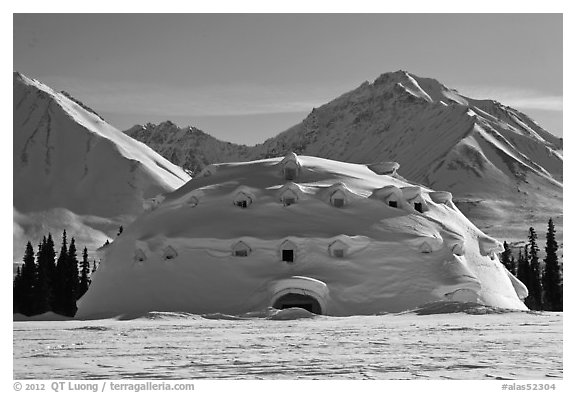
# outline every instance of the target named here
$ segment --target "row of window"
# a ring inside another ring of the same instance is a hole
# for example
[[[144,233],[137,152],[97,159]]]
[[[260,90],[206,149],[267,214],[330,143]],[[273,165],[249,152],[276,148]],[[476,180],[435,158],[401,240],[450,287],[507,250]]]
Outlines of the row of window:
[[[281,260],[288,263],[292,263],[295,261],[296,249],[297,248],[295,244],[289,241],[285,241],[280,248],[280,252]],[[344,258],[348,245],[338,240],[329,245],[328,250],[330,255],[336,258]],[[253,250],[245,243],[239,240],[232,248],[232,255],[236,257],[248,257]],[[164,260],[171,260],[176,258],[178,254],[174,248],[169,246],[164,249],[163,256]],[[140,249],[136,249],[134,256],[134,260],[141,263],[145,261],[147,257],[144,251]]]
[[[295,262],[297,245],[289,240],[285,240],[280,247],[280,253],[281,261],[289,263]],[[344,258],[350,246],[340,240],[336,240],[329,245],[327,250],[329,255],[335,258]],[[232,246],[232,255],[235,257],[247,257],[251,254],[252,250],[244,241],[239,241]],[[454,255],[464,255],[464,243],[460,241],[448,243]],[[172,246],[168,246],[164,249],[163,256],[165,260],[170,260],[175,259],[178,255],[177,251]],[[419,251],[423,253],[429,253],[433,252],[433,247],[428,241],[424,241],[419,247]],[[140,248],[135,251],[134,259],[138,262],[144,262],[146,259],[146,255]],[[494,260],[495,251],[491,248],[486,254]]]
[[[280,248],[280,257],[283,262],[292,263],[295,261],[296,251],[296,245],[289,241],[285,241]],[[328,252],[332,257],[339,258],[344,258],[348,245],[338,240],[336,240],[328,246]],[[246,243],[240,241],[233,246],[233,256],[238,257],[248,257],[252,250]]]
[[[233,202],[235,206],[242,208],[246,208],[252,204],[253,200],[250,196],[242,192],[240,192],[236,197]],[[331,197],[330,200],[331,205],[337,208],[344,208],[347,204],[347,199],[339,194],[337,190]],[[291,195],[287,196],[283,196],[281,199],[284,206],[289,206],[297,203],[298,197],[295,195]],[[415,210],[421,213],[425,212],[424,211],[424,203],[420,201],[416,201],[412,203]],[[389,200],[387,205],[394,208],[398,208],[398,201],[394,200]],[[197,200],[191,205],[195,206],[198,204]]]
[[[343,208],[345,205],[345,200],[340,198],[335,198],[331,200],[333,206],[337,208]],[[240,208],[246,208],[253,202],[250,200],[240,200],[233,203]],[[284,198],[282,201],[284,206],[289,206],[296,203],[296,198]],[[423,213],[423,204],[420,202],[414,202],[413,206],[416,211]],[[398,208],[398,204],[397,201],[389,201],[387,205],[394,208]]]
[[[291,249],[282,249],[281,252],[281,260],[284,262],[293,263],[295,259],[295,250]],[[336,258],[344,258],[345,251],[342,249],[335,249],[329,254]],[[246,257],[250,254],[248,250],[234,250],[234,256],[239,257]]]

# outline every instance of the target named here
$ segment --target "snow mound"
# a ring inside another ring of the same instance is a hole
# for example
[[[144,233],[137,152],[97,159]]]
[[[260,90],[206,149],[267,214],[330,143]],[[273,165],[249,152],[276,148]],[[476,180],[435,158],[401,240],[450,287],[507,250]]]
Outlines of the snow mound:
[[[99,331],[103,332],[111,330],[111,328],[103,326],[83,326],[79,327],[70,329],[67,330],[76,331]]]
[[[190,313],[184,312],[165,312],[153,311],[144,314],[137,317],[132,317],[129,315],[124,315],[119,318],[121,320],[130,320],[134,319],[147,320],[173,320],[194,319],[198,319],[198,316]]]
[[[261,319],[265,319],[275,314],[278,310],[272,307],[267,307],[260,310],[258,310],[252,311],[241,314],[240,317],[245,318]]]
[[[289,308],[281,310],[277,310],[277,312],[270,316],[266,319],[273,320],[295,320],[299,319],[312,318],[318,315],[311,312],[301,308],[297,307],[292,307],[294,308]]]
[[[179,311],[216,319],[261,317],[268,318],[288,318],[305,315],[300,311],[276,312],[269,307],[280,310],[298,307],[314,314],[341,316],[362,314],[370,315],[380,311],[398,312],[436,301],[473,302],[493,307],[526,309],[520,298],[527,293],[523,285],[509,277],[496,254],[500,243],[480,231],[446,198],[432,200],[430,189],[412,184],[394,176],[377,174],[366,166],[291,154],[286,160],[281,157],[248,162],[219,164],[213,176],[195,178],[166,197],[155,209],[142,214],[107,248],[88,292],[79,302],[78,319],[109,315],[147,315],[152,311]],[[279,198],[279,191],[291,191],[287,198]],[[298,163],[286,171],[281,164]]]
[[[206,319],[219,320],[245,320],[250,318],[244,318],[244,317],[226,314],[220,313],[211,313],[207,314],[201,314],[202,318]]]
[[[419,315],[449,314],[456,313],[464,313],[474,315],[496,314],[500,314],[514,312],[529,312],[526,310],[522,310],[498,307],[472,302],[453,302],[439,301],[425,304],[415,309],[399,313],[399,315],[404,314],[411,313]]]
[[[396,162],[378,162],[380,163],[367,164],[367,167],[374,172],[381,175],[387,174],[391,175],[396,173],[396,172],[399,168],[399,164]]]
[[[238,315],[234,315],[219,313],[202,314],[202,318],[216,320],[230,320],[234,321],[241,320],[259,319],[278,320],[295,320],[315,317],[318,315],[304,309],[297,307],[293,307],[280,310],[271,307],[270,307],[257,311],[245,313]]]

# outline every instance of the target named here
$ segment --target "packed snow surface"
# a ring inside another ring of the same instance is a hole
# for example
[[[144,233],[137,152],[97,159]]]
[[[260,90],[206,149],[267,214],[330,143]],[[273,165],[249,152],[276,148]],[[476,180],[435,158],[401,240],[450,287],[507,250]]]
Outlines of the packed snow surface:
[[[80,300],[77,318],[132,317],[155,311],[238,314],[273,306],[280,308],[299,306],[315,313],[338,316],[402,311],[433,301],[471,301],[498,307],[526,309],[520,298],[527,296],[526,288],[505,270],[496,254],[502,250],[500,242],[485,235],[460,213],[447,193],[433,201],[429,190],[407,182],[397,175],[379,175],[364,165],[345,163],[313,157],[290,155],[250,162],[213,165],[209,171],[166,196],[135,221],[109,246],[87,294]]]
[[[274,320],[271,316],[292,310],[266,310],[238,316],[221,314],[200,316],[185,313],[153,312],[135,320],[126,321],[110,319],[88,321],[14,322],[14,379],[262,379],[550,379],[550,383],[563,378],[562,339],[562,313],[513,312],[479,305],[446,303],[428,305],[410,312],[383,315],[340,317],[317,316],[285,320]]]

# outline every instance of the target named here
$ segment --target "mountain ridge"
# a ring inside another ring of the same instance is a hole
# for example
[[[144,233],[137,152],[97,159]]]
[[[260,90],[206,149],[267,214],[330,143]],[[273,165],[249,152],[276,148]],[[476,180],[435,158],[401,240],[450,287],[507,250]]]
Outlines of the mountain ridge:
[[[400,165],[399,173],[411,181],[439,189],[447,189],[453,193],[456,201],[485,204],[483,214],[487,220],[503,215],[510,219],[519,211],[543,208],[542,213],[554,217],[561,216],[563,156],[563,140],[546,131],[522,112],[490,99],[476,99],[467,97],[431,78],[424,78],[402,70],[380,75],[371,83],[367,81],[357,87],[314,109],[299,123],[257,145],[248,147],[210,139],[209,143],[195,137],[178,139],[168,137],[168,129],[180,129],[173,124],[160,126],[148,124],[146,139],[138,136],[138,127],[128,130],[127,134],[143,141],[165,156],[186,167],[186,162],[192,162],[196,166],[187,168],[195,175],[210,163],[252,160],[285,155],[288,151],[348,162],[365,164],[382,161],[397,161]],[[474,215],[478,206],[459,206],[465,213]],[[502,224],[500,234],[506,229]]]

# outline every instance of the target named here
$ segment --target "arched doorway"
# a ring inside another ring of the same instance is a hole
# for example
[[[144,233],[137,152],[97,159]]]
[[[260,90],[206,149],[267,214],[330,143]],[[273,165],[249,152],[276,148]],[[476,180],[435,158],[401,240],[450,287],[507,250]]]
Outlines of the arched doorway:
[[[269,305],[277,309],[284,309],[294,307],[299,307],[320,315],[327,315],[328,309],[329,291],[327,285],[323,282],[313,278],[301,276],[293,276],[287,278],[272,282],[270,288],[271,295]]]
[[[304,309],[315,314],[323,315],[322,308],[319,302],[312,296],[298,293],[286,293],[280,297],[274,302],[273,307],[277,309],[284,309],[288,308],[297,307]]]

